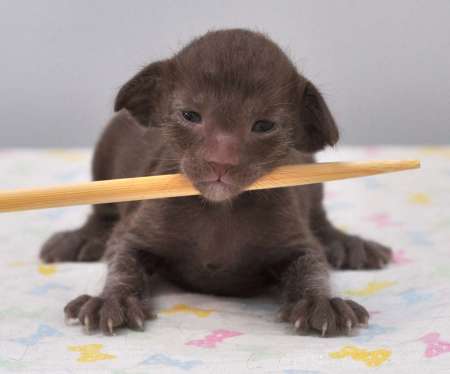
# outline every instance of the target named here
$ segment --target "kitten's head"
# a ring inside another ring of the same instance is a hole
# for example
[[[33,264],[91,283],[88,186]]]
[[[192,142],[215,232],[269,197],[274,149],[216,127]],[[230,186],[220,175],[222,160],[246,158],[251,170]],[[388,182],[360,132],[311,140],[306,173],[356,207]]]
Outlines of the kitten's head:
[[[331,115],[320,93],[311,83],[301,76],[280,48],[262,34],[244,30],[224,30],[209,33],[193,41],[171,59],[154,63],[146,67],[126,84],[120,91],[116,100],[115,111],[126,107],[142,126],[158,126],[166,136],[168,145],[174,149],[180,160],[179,167],[207,200],[214,201],[224,201],[232,198],[257,179],[282,163],[292,149],[309,153],[318,151],[326,146],[335,144],[338,139],[338,131]]]

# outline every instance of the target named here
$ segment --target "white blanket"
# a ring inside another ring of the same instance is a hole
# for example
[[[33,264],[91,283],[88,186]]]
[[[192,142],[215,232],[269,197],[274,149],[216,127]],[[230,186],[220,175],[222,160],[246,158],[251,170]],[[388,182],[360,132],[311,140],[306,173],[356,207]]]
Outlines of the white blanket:
[[[87,336],[79,326],[65,326],[62,309],[67,302],[80,294],[98,292],[104,280],[105,264],[72,263],[45,265],[38,263],[39,247],[49,235],[58,230],[74,228],[83,222],[90,207],[75,207],[16,213],[0,214],[0,372],[45,373],[105,373],[124,374],[189,372],[194,373],[273,373],[306,374],[383,372],[396,373],[450,373],[450,148],[392,147],[360,148],[343,147],[320,155],[321,161],[420,158],[423,166],[419,170],[327,183],[326,205],[331,218],[341,228],[391,245],[395,252],[395,261],[387,269],[379,271],[345,271],[333,273],[332,279],[336,294],[351,297],[365,306],[371,313],[370,325],[353,336],[330,338],[296,335],[290,326],[276,321],[277,304],[269,297],[246,299],[227,298],[187,293],[166,285],[153,300],[158,319],[147,323],[145,332],[120,330],[116,336],[106,337],[97,332]],[[91,152],[84,150],[13,150],[0,150],[0,189],[50,185],[89,180]]]

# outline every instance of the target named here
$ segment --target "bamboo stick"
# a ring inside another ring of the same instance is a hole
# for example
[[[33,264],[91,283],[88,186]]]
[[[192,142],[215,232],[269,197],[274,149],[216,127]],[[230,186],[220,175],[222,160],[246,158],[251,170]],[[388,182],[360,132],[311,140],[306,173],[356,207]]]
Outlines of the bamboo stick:
[[[17,190],[0,192],[0,212],[7,212],[58,207],[75,205],[108,203],[196,195],[200,194],[186,177],[180,174],[163,175],[98,181],[71,185],[43,188]],[[246,188],[248,190],[253,190],[294,186],[351,178],[418,168],[421,163],[417,160],[403,160],[399,161],[345,162],[318,163],[303,165],[285,165],[275,169]]]

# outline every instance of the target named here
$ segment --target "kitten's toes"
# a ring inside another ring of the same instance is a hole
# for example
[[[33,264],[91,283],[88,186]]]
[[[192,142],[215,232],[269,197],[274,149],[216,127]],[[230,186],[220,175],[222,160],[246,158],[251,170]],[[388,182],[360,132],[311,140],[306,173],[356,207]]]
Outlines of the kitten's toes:
[[[59,232],[51,236],[43,245],[40,252],[40,256],[41,260],[47,263],[67,261],[76,261],[78,256],[79,251],[85,242],[85,238],[77,231],[67,231]]]
[[[67,231],[59,232],[50,237],[43,245],[40,253],[40,257],[43,261],[48,263],[57,262],[84,261],[98,261],[102,256],[105,249],[105,241],[96,237],[88,237],[80,230],[75,230],[71,231]]]
[[[85,332],[89,333],[99,328],[105,335],[113,335],[118,328],[125,327],[136,330],[143,331],[145,327],[145,321],[154,317],[147,309],[141,300],[134,296],[122,297],[111,296],[106,298],[100,297],[94,297],[87,295],[82,295],[68,303],[64,310],[65,316],[68,321],[76,319],[80,322],[83,327]]]
[[[366,269],[378,269],[382,268],[388,264],[392,259],[393,254],[391,249],[385,246],[374,241],[364,240],[367,257],[367,262]]]
[[[309,333],[311,332],[318,333],[321,337],[352,334],[355,328],[366,325],[369,317],[369,315],[365,308],[353,301],[339,298],[314,297],[303,299],[291,307],[289,313],[284,309],[284,317],[293,324],[295,329],[300,333]]]
[[[138,298],[133,296],[129,296],[125,301],[126,307],[126,317],[127,327],[134,330],[143,331],[145,327],[144,326],[145,321],[151,319],[155,319],[156,315],[152,314],[143,304]]]
[[[337,239],[326,246],[326,252],[327,258],[331,266],[337,269],[350,269],[354,270],[361,269],[381,269],[389,263],[392,257],[392,250],[389,248],[374,241],[364,239],[357,236],[350,235],[346,235],[341,238]]]
[[[346,262],[347,253],[346,249],[343,244],[339,241],[335,241],[326,246],[326,253],[327,259],[329,263],[333,268],[337,269],[341,269],[343,267],[345,260]]]
[[[105,242],[106,241],[94,238],[89,238],[79,250],[77,257],[77,261],[88,262],[97,261],[102,257],[105,250]]]

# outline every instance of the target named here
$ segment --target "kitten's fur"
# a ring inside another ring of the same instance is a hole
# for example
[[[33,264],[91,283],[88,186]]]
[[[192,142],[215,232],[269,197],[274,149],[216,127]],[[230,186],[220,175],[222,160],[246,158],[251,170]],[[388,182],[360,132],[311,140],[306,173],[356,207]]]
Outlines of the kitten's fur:
[[[99,297],[80,296],[65,306],[66,317],[79,319],[87,330],[98,328],[108,335],[119,327],[142,329],[150,314],[141,299],[150,277],[156,273],[190,290],[221,295],[253,295],[273,285],[279,286],[283,295],[282,318],[294,324],[298,331],[315,331],[325,335],[343,334],[368,320],[368,312],[356,302],[331,296],[328,282],[328,262],[335,268],[362,269],[382,268],[389,260],[392,252],[380,244],[341,232],[328,221],[322,205],[322,185],[242,192],[243,188],[280,164],[314,162],[313,153],[339,140],[337,127],[321,95],[314,85],[299,74],[284,53],[271,41],[261,34],[243,30],[223,30],[208,33],[192,42],[170,59],[150,64],[123,86],[117,97],[115,105],[116,114],[108,125],[96,147],[93,170],[95,180],[184,172],[203,195],[198,197],[185,197],[94,206],[93,213],[79,230],[57,233],[44,244],[40,257],[45,261],[95,261],[105,256],[109,261],[108,274],[104,289]],[[277,125],[272,131],[262,133],[251,130],[257,120],[271,121]],[[195,124],[183,117],[182,110],[201,113],[201,121]]]

